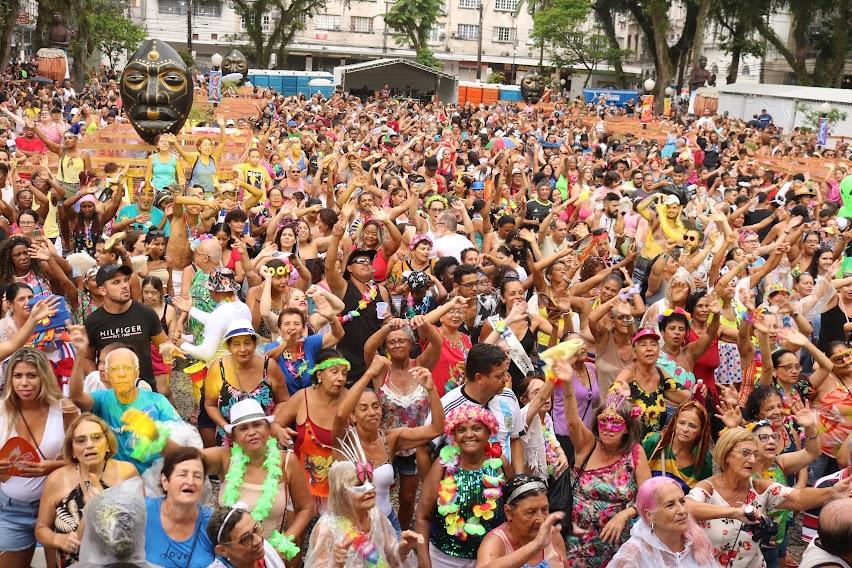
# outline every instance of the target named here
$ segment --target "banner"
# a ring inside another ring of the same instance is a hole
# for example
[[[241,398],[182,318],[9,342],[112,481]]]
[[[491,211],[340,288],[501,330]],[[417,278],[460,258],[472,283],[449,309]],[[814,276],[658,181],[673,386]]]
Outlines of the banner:
[[[217,104],[221,102],[221,84],[222,74],[221,70],[209,70],[208,95],[208,101]]]
[[[817,146],[826,146],[829,132],[828,131],[828,121],[826,117],[821,117],[823,118],[819,118],[816,142]]]
[[[642,102],[642,108],[640,118],[640,122],[649,122],[653,120],[654,95],[644,95]]]

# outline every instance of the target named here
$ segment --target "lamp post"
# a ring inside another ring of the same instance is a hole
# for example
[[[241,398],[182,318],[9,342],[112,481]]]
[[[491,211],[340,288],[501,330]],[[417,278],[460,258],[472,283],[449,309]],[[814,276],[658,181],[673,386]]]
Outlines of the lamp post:
[[[819,110],[822,114],[827,115],[831,112],[832,108],[829,102],[825,101],[820,105]]]

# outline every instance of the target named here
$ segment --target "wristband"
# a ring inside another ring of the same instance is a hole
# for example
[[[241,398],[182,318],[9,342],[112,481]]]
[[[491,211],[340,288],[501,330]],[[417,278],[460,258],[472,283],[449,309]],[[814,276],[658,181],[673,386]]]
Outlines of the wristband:
[[[498,332],[501,336],[505,334],[507,330],[507,326],[504,320],[499,320],[495,323],[494,327],[494,331]]]
[[[815,440],[819,437],[819,433],[817,432],[813,437],[809,436],[808,437],[806,433],[806,440]]]

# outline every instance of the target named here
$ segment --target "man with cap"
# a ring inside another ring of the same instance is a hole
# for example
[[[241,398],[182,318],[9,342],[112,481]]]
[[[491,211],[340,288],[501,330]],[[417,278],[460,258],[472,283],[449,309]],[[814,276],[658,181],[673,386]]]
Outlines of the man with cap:
[[[112,350],[107,354],[103,363],[111,388],[88,393],[84,390],[85,360],[79,356],[74,365],[69,382],[70,398],[82,412],[91,412],[105,421],[113,432],[118,442],[117,454],[109,457],[132,463],[140,473],[144,472],[158,456],[151,456],[150,459],[141,461],[132,455],[136,442],[134,434],[126,430],[122,419],[128,409],[135,409],[143,412],[155,421],[180,421],[177,412],[163,395],[138,387],[137,382],[140,377],[141,358],[136,353],[150,355],[150,349],[135,349],[120,348]],[[69,326],[71,342],[80,354],[91,350],[90,342],[91,336],[87,326]]]
[[[681,214],[682,210],[681,201],[676,195],[656,193],[638,203],[636,210],[648,222],[648,227],[645,233],[644,246],[640,248],[640,253],[637,257],[632,278],[640,286],[644,284],[650,266],[666,249],[669,241],[673,241],[677,244],[682,243],[686,230]]]
[[[236,294],[240,286],[233,271],[225,267],[217,267],[211,270],[204,287],[210,292],[210,296],[217,305],[212,312],[208,313],[194,307],[191,297],[176,297],[172,299],[174,307],[184,312],[204,325],[204,332],[201,344],[195,345],[187,341],[181,342],[181,350],[194,358],[208,363],[224,353],[222,346],[229,323],[237,319],[245,319],[252,321],[251,312],[247,305],[238,299]]]
[[[374,269],[372,263],[377,251],[365,249],[357,249],[351,252],[346,260],[346,267],[342,276],[337,269],[340,241],[345,230],[345,221],[340,221],[334,226],[325,261],[326,278],[330,291],[344,301],[344,309],[339,318],[346,334],[338,345],[338,349],[351,364],[346,386],[351,386],[362,376],[366,369],[364,358],[364,346],[369,338],[382,327],[382,319],[392,316],[389,311],[390,297],[386,288],[373,282]],[[382,304],[382,318],[379,317],[379,304]]]
[[[170,342],[164,332],[158,315],[150,308],[132,298],[130,281],[133,276],[133,270],[126,265],[111,264],[99,268],[94,280],[99,294],[103,295],[103,305],[87,317],[84,323],[88,338],[88,348],[78,357],[88,360],[88,370],[93,370],[95,366],[95,358],[104,346],[114,342],[120,342],[129,346],[139,356],[139,370],[141,378],[154,388],[154,375],[152,367],[150,346],[152,342],[159,346],[160,353],[164,355],[180,355],[180,351]]]
[[[136,203],[127,205],[121,208],[115,218],[115,225],[112,231],[120,231],[129,227],[146,232],[152,227],[161,229],[168,238],[170,230],[169,222],[162,210],[154,206],[154,187],[145,180],[136,191]]]

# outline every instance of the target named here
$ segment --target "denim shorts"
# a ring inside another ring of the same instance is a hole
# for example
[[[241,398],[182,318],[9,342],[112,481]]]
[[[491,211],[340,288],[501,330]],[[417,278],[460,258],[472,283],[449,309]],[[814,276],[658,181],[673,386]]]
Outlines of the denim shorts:
[[[0,490],[0,536],[0,551],[11,552],[26,550],[35,546],[36,542],[34,531],[36,524],[40,500],[29,501],[21,501],[8,496]]]
[[[392,464],[397,475],[413,476],[417,475],[416,453],[408,456],[395,455]]]

